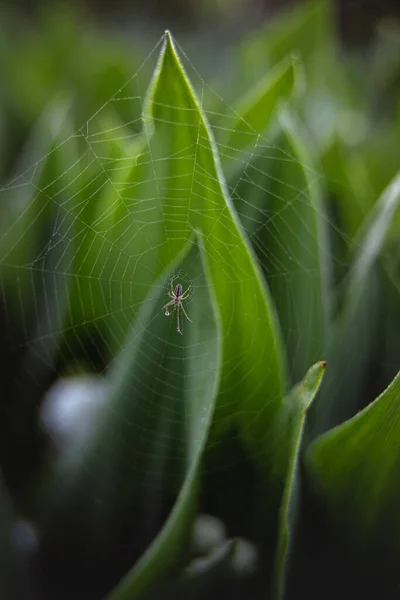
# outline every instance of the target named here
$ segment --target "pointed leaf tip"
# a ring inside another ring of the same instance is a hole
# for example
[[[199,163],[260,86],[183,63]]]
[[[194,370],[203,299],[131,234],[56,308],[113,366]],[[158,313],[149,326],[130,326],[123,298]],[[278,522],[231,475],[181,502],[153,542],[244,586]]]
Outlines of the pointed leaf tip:
[[[171,47],[169,48],[174,48],[173,36],[172,35],[169,29],[166,29],[164,33],[164,43],[165,45]]]
[[[279,525],[272,591],[273,600],[281,600],[285,595],[291,550],[295,534],[295,524],[298,512],[299,491],[300,479],[299,463],[303,433],[307,410],[318,391],[323,375],[325,361],[320,361],[309,368],[305,376],[291,391],[287,398],[288,402],[281,409],[287,412],[290,425],[286,436],[287,444],[287,467],[279,515]],[[281,441],[279,447],[281,451]]]

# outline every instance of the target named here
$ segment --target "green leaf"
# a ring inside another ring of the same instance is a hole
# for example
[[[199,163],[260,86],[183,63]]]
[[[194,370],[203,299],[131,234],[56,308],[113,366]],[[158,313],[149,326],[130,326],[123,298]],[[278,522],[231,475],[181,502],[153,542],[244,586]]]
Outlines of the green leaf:
[[[384,191],[367,218],[360,236],[363,247],[358,252],[353,270],[354,274],[353,276],[358,282],[363,279],[381,250],[386,240],[386,237],[391,228],[392,222],[396,215],[400,201],[400,171],[390,184]]]
[[[199,286],[202,282],[201,307],[208,310],[203,313],[198,309],[190,314],[195,325],[186,334],[190,343],[177,352],[177,359],[187,356],[183,363],[184,379],[180,381],[172,371],[170,376],[176,397],[169,400],[170,405],[175,407],[175,412],[181,412],[185,422],[181,431],[175,426],[175,446],[174,453],[177,457],[181,454],[186,456],[186,467],[182,464],[184,481],[176,502],[160,533],[142,556],[133,569],[108,598],[118,600],[125,598],[139,598],[145,590],[155,584],[159,576],[170,569],[177,561],[177,557],[182,550],[182,543],[187,537],[196,499],[198,470],[213,415],[214,403],[218,382],[220,358],[220,350],[216,335],[216,324],[209,318],[213,311],[207,291],[206,281],[201,282],[201,273],[196,273]],[[171,459],[166,452],[164,440],[171,417],[164,408],[164,425],[156,428],[153,423],[142,424],[150,434],[152,430],[154,437],[152,443],[147,442],[150,452],[162,457],[157,468],[159,473],[158,481],[167,480],[171,473],[175,480],[176,476],[171,467],[175,470],[180,463],[175,459],[169,466],[169,473],[160,474]],[[127,374],[131,369],[132,353],[128,348],[126,352],[128,364],[124,370],[126,375],[116,374],[115,382],[122,381],[123,391],[122,397],[126,397],[133,387],[132,375]],[[191,265],[193,274],[196,263],[200,266],[199,256],[191,258]],[[157,484],[156,462],[154,459],[151,476]],[[207,347],[207,353],[197,357],[196,348]],[[142,357],[136,364],[140,370],[147,371]],[[155,355],[150,363],[157,365],[161,362]],[[166,376],[161,384],[168,390],[168,380]],[[173,361],[173,354],[168,352],[168,361]],[[212,377],[204,377],[204,373],[211,373]],[[184,408],[183,402],[188,405],[189,410]],[[178,384],[184,385],[179,392]],[[184,447],[179,451],[181,443]]]
[[[382,363],[381,367],[382,371],[382,377],[384,382],[392,380],[399,367],[400,345],[400,337],[398,333],[400,330],[400,285],[396,286],[391,276],[384,272],[381,280],[383,301],[382,321],[381,325],[382,337],[382,341],[379,346],[379,351]]]
[[[241,50],[242,68],[242,76],[248,80],[249,65],[251,65],[250,74],[257,73],[257,69],[264,70],[266,65],[275,63],[294,51],[298,52],[305,61],[314,65],[316,58],[316,53],[323,51],[326,44],[331,42],[331,4],[329,0],[312,0],[297,7],[293,10],[284,13],[274,20],[269,20],[263,28],[254,35],[254,33],[245,41]]]
[[[311,0],[292,7],[290,11],[283,11],[274,19],[268,20],[265,26],[245,38],[239,52],[239,66],[236,86],[240,88],[250,85],[269,68],[288,55],[295,53],[301,60],[304,65],[305,77],[307,84],[306,92],[297,105],[301,111],[313,136],[314,143],[323,149],[330,144],[332,136],[344,122],[344,115],[349,114],[349,110],[363,105],[362,93],[354,82],[355,77],[348,74],[348,65],[343,61],[335,27],[337,22],[334,3],[330,0]],[[351,129],[355,130],[356,119],[352,119],[350,123]],[[345,124],[347,134],[350,127]]]
[[[387,389],[372,403],[354,417],[318,438],[310,447],[306,455],[307,465],[325,507],[332,522],[339,527],[340,537],[359,553],[359,559],[366,556],[378,558],[381,565],[387,555],[390,560],[398,561],[400,554],[400,524],[398,508],[400,497],[399,463],[400,457],[398,442],[400,431],[400,371]]]
[[[299,381],[310,365],[323,358],[329,334],[330,308],[329,284],[330,274],[330,261],[324,212],[319,179],[312,162],[303,129],[293,113],[287,109],[279,112],[280,133],[273,144],[266,144],[246,167],[246,172],[235,188],[236,205],[244,226],[257,252],[258,258],[265,272],[278,313],[287,352],[292,381]]]
[[[278,538],[275,559],[274,579],[272,592],[274,599],[284,598],[287,579],[291,548],[296,525],[299,497],[300,476],[299,469],[299,456],[302,443],[303,430],[307,412],[319,388],[325,368],[325,362],[320,362],[309,369],[302,382],[294,387],[285,399],[282,408],[282,412],[286,412],[287,425],[288,429],[285,439],[288,452],[288,464],[285,483],[280,508],[278,526]]]
[[[242,169],[246,161],[245,150],[250,155],[257,150],[257,143],[262,144],[264,135],[271,123],[278,106],[293,95],[299,95],[304,86],[302,66],[299,60],[290,56],[284,59],[255,84],[240,100],[233,109],[233,114],[222,119],[216,128],[218,136],[218,144],[225,172],[228,178],[232,177],[231,173]]]
[[[379,324],[379,295],[380,291],[377,268],[377,263],[400,202],[400,175],[396,176],[375,205],[361,231],[356,245],[357,251],[353,264],[347,278],[343,306],[336,325],[335,334],[327,351],[327,371],[319,394],[310,411],[310,435],[314,436],[350,417],[356,411],[360,401],[360,394],[378,330]]]
[[[11,180],[1,190],[0,219],[0,271],[5,291],[15,294],[10,310],[14,309],[19,317],[27,319],[32,307],[31,297],[32,284],[28,266],[32,263],[38,263],[46,247],[49,223],[54,222],[57,212],[47,191],[47,186],[60,175],[60,164],[55,159],[55,150],[65,134],[66,108],[60,101],[54,101],[43,114],[33,131],[19,159],[19,163]],[[23,303],[23,315],[19,314],[15,296]]]
[[[125,43],[118,37],[113,39],[108,36],[98,35],[78,6],[63,5],[54,10],[40,10],[37,15],[37,29],[21,32],[20,21],[11,17],[7,22],[7,32],[10,36],[2,60],[1,67],[7,78],[4,94],[8,109],[13,117],[18,120],[18,127],[25,128],[34,122],[50,98],[58,93],[60,89],[66,89],[76,98],[74,110],[78,123],[82,123],[105,102],[114,97],[115,91],[124,89],[127,97],[132,91],[126,83],[135,69],[139,68],[141,55],[136,44],[130,45],[128,53]],[[132,120],[132,113],[123,109],[124,117],[127,121]],[[124,107],[128,108],[129,104],[125,102]]]
[[[43,114],[25,148],[19,166],[19,175],[2,189],[0,195],[0,281],[7,320],[7,333],[10,342],[9,357],[16,357],[17,371],[15,378],[18,389],[17,396],[27,407],[33,392],[41,394],[58,349],[66,312],[70,280],[65,273],[72,259],[71,239],[74,219],[73,214],[68,209],[68,190],[66,185],[65,166],[60,148],[69,145],[72,138],[71,124],[67,114],[68,105],[64,98],[56,98]],[[35,410],[32,402],[28,410]]]
[[[151,289],[130,332],[127,342],[115,360],[109,376],[109,400],[92,437],[78,454],[69,455],[59,466],[55,477],[44,494],[45,510],[42,517],[44,549],[50,561],[53,547],[62,539],[66,553],[70,547],[71,556],[68,569],[74,570],[80,562],[114,547],[124,531],[142,552],[156,534],[166,508],[178,493],[175,504],[161,532],[115,591],[111,598],[138,597],[158,581],[158,577],[169,570],[179,562],[195,506],[199,463],[211,422],[220,369],[220,345],[217,339],[217,328],[200,257],[195,245],[188,245],[181,268],[190,270],[198,283],[197,302],[189,306],[191,320],[177,344],[176,322],[159,310],[166,301],[161,281]],[[75,581],[70,574],[68,581],[72,587]],[[80,539],[80,550],[76,550],[76,539]]]
[[[48,507],[42,527],[47,533],[46,549],[50,556],[54,542],[52,531],[60,541],[60,527],[75,549],[74,531],[82,543],[74,561],[87,554],[85,548],[109,547],[122,528],[127,535],[130,514],[140,515],[131,528],[140,551],[155,539],[114,593],[113,598],[138,597],[176,563],[182,550],[195,500],[198,468],[211,421],[217,389],[217,414],[214,435],[221,434],[235,419],[248,448],[260,455],[260,437],[281,403],[285,388],[284,369],[280,340],[271,301],[227,194],[210,129],[180,62],[170,35],[166,34],[162,50],[144,105],[144,126],[147,142],[145,159],[135,165],[127,181],[135,184],[132,212],[124,205],[128,229],[136,234],[125,237],[131,263],[113,266],[117,270],[121,268],[135,290],[140,288],[129,336],[111,370],[109,403],[84,454],[68,459],[51,485],[53,496],[43,502]],[[184,335],[182,339],[176,331],[176,313],[167,319],[160,309],[169,299],[165,291],[180,272],[191,286],[192,299],[187,306],[192,323],[183,322]],[[162,515],[172,499],[177,500],[159,535],[155,537]],[[146,223],[137,222],[143,208]],[[249,412],[257,416],[253,421],[242,415]],[[113,211],[103,212],[105,220]],[[153,528],[141,530],[150,522]]]
[[[286,385],[280,337],[271,300],[258,268],[250,246],[245,239],[226,189],[211,131],[181,64],[171,39],[168,33],[148,99],[147,128],[154,126],[155,132],[151,141],[151,151],[158,182],[162,180],[165,197],[171,200],[164,207],[164,217],[169,234],[168,243],[179,241],[184,236],[190,237],[193,231],[200,231],[209,280],[221,319],[223,347],[223,358],[220,389],[216,409],[215,429],[220,433],[245,409],[259,416],[253,421],[238,419],[242,435],[254,449],[258,449],[257,432],[263,431],[280,402]]]
[[[346,146],[337,136],[322,157],[323,166],[327,187],[334,197],[333,201],[338,215],[339,226],[342,242],[352,244],[360,226],[365,219],[373,204],[375,198],[366,167],[365,160],[359,149],[346,148]]]
[[[74,255],[70,268],[73,282],[70,300],[70,327],[82,337],[98,327],[105,342],[103,360],[106,365],[121,348],[126,336],[126,323],[134,318],[145,296],[148,286],[152,285],[166,266],[159,261],[156,253],[151,252],[151,246],[165,241],[165,235],[160,239],[162,208],[155,193],[151,192],[150,187],[157,188],[149,161],[142,160],[147,151],[147,140],[143,134],[134,134],[109,110],[106,115],[100,113],[89,124],[79,141],[82,146],[80,158],[68,170],[71,181],[77,182],[79,188],[76,194],[72,194],[69,208],[75,216],[73,245]],[[140,189],[141,179],[149,183],[145,190]]]

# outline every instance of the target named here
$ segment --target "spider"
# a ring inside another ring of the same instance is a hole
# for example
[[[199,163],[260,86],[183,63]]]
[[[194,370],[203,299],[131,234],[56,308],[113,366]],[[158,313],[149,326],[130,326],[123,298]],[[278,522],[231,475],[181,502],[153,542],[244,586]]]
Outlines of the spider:
[[[188,321],[192,322],[188,316],[185,310],[183,305],[183,301],[189,297],[188,293],[191,287],[191,284],[183,293],[183,288],[181,284],[177,284],[174,291],[171,280],[171,288],[168,294],[172,299],[171,301],[164,305],[162,309],[168,317],[176,307],[177,312],[177,330],[182,336],[183,334],[180,328],[180,308],[183,312]],[[173,304],[173,308],[171,312],[169,311],[169,307]]]

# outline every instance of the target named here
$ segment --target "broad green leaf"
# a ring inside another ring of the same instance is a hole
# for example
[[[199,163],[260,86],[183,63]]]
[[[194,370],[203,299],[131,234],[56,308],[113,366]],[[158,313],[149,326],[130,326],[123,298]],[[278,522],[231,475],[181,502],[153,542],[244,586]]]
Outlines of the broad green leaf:
[[[104,363],[107,364],[120,349],[126,336],[126,324],[134,318],[146,292],[146,284],[151,285],[161,272],[151,245],[157,246],[160,227],[155,211],[151,211],[151,202],[135,189],[135,181],[142,176],[145,181],[154,181],[149,174],[148,160],[145,169],[140,169],[140,152],[146,153],[147,142],[143,135],[135,134],[114,115],[99,116],[85,128],[85,135],[80,137],[81,155],[69,170],[70,180],[79,186],[77,193],[71,195],[69,208],[75,217],[74,230],[74,256],[69,270],[73,280],[70,302],[70,325],[81,336],[97,329],[105,340]],[[148,224],[146,236],[140,231]],[[133,198],[126,198],[128,189]],[[153,194],[153,206],[158,199]],[[161,205],[158,211],[161,215]]]
[[[278,313],[285,342],[292,381],[299,381],[310,365],[322,359],[329,334],[330,303],[329,292],[329,252],[327,240],[326,221],[321,195],[319,176],[315,171],[303,131],[294,114],[285,109],[279,113],[280,132],[273,144],[265,144],[247,165],[245,174],[235,187],[236,205],[244,226],[255,248],[260,262],[265,272]]]
[[[20,318],[27,318],[27,311],[32,310],[31,295],[32,286],[29,271],[30,264],[34,269],[34,262],[39,263],[41,255],[45,252],[49,225],[55,218],[57,210],[47,192],[47,187],[60,173],[60,164],[55,161],[55,149],[63,138],[66,115],[66,107],[56,100],[43,114],[33,131],[23,151],[14,174],[0,191],[0,271],[4,292],[10,290],[23,301],[23,315],[19,315],[17,302],[10,306],[10,310],[14,309]]]
[[[393,221],[391,229],[389,232],[388,238],[382,260],[386,274],[390,280],[393,287],[397,290],[397,294],[400,294],[400,240],[399,233],[400,211],[398,211]]]
[[[216,128],[217,139],[225,172],[229,179],[231,172],[242,170],[249,157],[245,155],[245,150],[250,155],[257,150],[257,144],[262,144],[264,135],[271,123],[278,106],[292,95],[299,95],[304,87],[302,66],[299,60],[289,55],[255,84],[239,101],[233,109],[233,114],[222,119]]]
[[[66,100],[58,97],[50,105],[35,128],[22,156],[19,166],[19,175],[0,191],[0,285],[2,289],[2,301],[6,320],[5,337],[9,345],[7,349],[7,369],[10,383],[10,405],[21,417],[20,403],[31,415],[35,410],[35,403],[42,392],[57,353],[65,317],[70,280],[65,273],[71,260],[71,244],[73,216],[64,205],[68,194],[64,187],[63,175],[65,166],[61,157],[60,148],[71,133]],[[25,414],[23,430],[18,445],[30,439],[29,427],[30,421]]]
[[[333,194],[333,200],[338,217],[338,225],[343,243],[351,246],[357,233],[373,204],[375,198],[366,167],[364,158],[358,149],[346,148],[343,142],[337,137],[323,155],[322,160],[327,189]]]
[[[327,371],[319,394],[310,411],[310,434],[314,436],[350,417],[357,409],[368,363],[374,350],[373,342],[376,338],[379,324],[379,294],[380,290],[378,277],[377,262],[399,206],[400,196],[400,175],[398,175],[383,193],[370,214],[359,235],[355,259],[347,278],[343,306],[336,325],[335,335],[327,351]]]
[[[55,499],[46,500],[50,505],[43,526],[47,533],[47,549],[50,554],[53,544],[52,531],[60,533],[55,523],[62,524],[66,538],[79,529],[90,532],[89,538],[109,547],[110,541],[123,530],[126,536],[131,529],[141,551],[154,538],[166,507],[163,498],[178,498],[162,530],[115,592],[115,598],[137,597],[174,564],[181,551],[196,493],[195,484],[217,392],[216,436],[235,421],[249,449],[260,457],[260,440],[280,405],[285,389],[284,370],[279,334],[271,301],[227,194],[210,130],[181,64],[170,36],[166,34],[159,60],[144,105],[144,130],[147,141],[145,160],[137,162],[128,178],[135,185],[131,200],[132,212],[127,211],[128,227],[137,227],[134,235],[125,237],[130,264],[123,265],[126,281],[146,293],[144,301],[133,307],[130,336],[111,369],[109,406],[84,454],[62,466],[53,484]],[[171,281],[178,282],[177,273],[183,273],[191,287],[192,300],[187,305],[192,323],[184,322],[184,337],[177,335],[175,315],[168,318],[159,310],[169,299],[165,289]],[[139,519],[130,530],[125,521],[132,514],[139,515]],[[137,218],[143,209],[146,222],[139,224]],[[82,540],[80,554],[88,543]]]
[[[242,75],[247,81],[250,75],[265,69],[265,64],[274,64],[294,51],[299,52],[302,58],[308,63],[314,64],[317,52],[322,52],[326,45],[332,41],[332,30],[331,5],[329,0],[316,1],[312,0],[299,6],[292,10],[282,14],[278,18],[268,21],[264,27],[244,41],[240,56],[242,60]]]
[[[274,579],[272,592],[274,599],[284,598],[291,548],[297,519],[298,499],[300,481],[299,466],[299,456],[302,442],[303,430],[307,411],[317,392],[325,369],[325,362],[320,362],[309,369],[302,382],[296,385],[285,399],[282,408],[287,420],[287,432],[285,436],[285,444],[287,448],[287,456],[288,462],[285,482],[279,515],[278,528],[278,538],[275,559]]]
[[[382,301],[383,307],[380,327],[382,334],[382,341],[380,342],[378,352],[381,359],[381,363],[380,367],[384,384],[393,379],[399,368],[400,344],[400,338],[399,334],[400,328],[400,286],[395,285],[392,278],[384,271],[380,281],[382,288]]]
[[[343,62],[335,31],[336,18],[334,14],[334,3],[329,0],[310,0],[279,14],[277,18],[267,21],[266,25],[246,38],[239,52],[239,62],[240,66],[236,86],[240,88],[251,84],[269,68],[288,55],[294,53],[301,58],[304,67],[307,85],[306,92],[297,105],[305,119],[314,139],[322,149],[329,145],[333,134],[338,128],[338,123],[342,121],[342,117],[348,109],[360,104],[361,95],[351,76],[347,72],[347,65]]]
[[[183,337],[176,333],[176,322],[161,311],[165,298],[161,281],[151,289],[130,332],[126,344],[114,361],[108,378],[110,388],[108,404],[83,452],[70,456],[60,467],[44,498],[47,508],[42,517],[45,554],[50,565],[52,549],[62,538],[65,551],[71,553],[68,564],[72,572],[68,585],[74,586],[73,574],[83,556],[86,560],[114,550],[122,534],[125,544],[134,539],[136,551],[145,551],[133,569],[113,592],[112,598],[136,598],[157,583],[159,577],[179,563],[195,506],[199,463],[211,422],[220,369],[220,344],[217,338],[217,326],[199,254],[194,245],[187,247],[181,268],[190,269],[198,284],[197,301],[187,306],[193,323],[185,323]],[[149,546],[162,522],[162,515],[177,494],[176,502],[160,533]],[[78,551],[75,540],[80,540]]]
[[[308,468],[327,513],[334,525],[338,526],[337,532],[358,554],[361,561],[365,556],[378,558],[381,565],[386,557],[391,561],[398,561],[400,554],[400,523],[398,509],[400,494],[399,466],[400,456],[398,444],[400,416],[400,371],[387,389],[372,403],[354,417],[318,438],[311,446],[306,455]]]
[[[159,535],[149,547],[132,570],[108,598],[114,600],[140,598],[144,590],[155,584],[159,575],[165,572],[175,564],[182,549],[182,541],[188,538],[190,519],[194,517],[193,510],[197,492],[196,485],[200,462],[213,416],[214,402],[218,384],[220,356],[220,345],[216,338],[216,324],[210,317],[213,310],[207,291],[206,280],[203,280],[201,306],[209,311],[198,310],[192,314],[196,326],[187,332],[190,344],[186,348],[186,359],[183,366],[186,375],[181,393],[178,389],[176,380],[174,393],[182,398],[174,399],[177,406],[184,401],[190,409],[182,407],[181,412],[186,418],[183,433],[186,445],[186,452],[186,470],[184,482],[178,497],[169,517]],[[159,430],[155,430],[154,447],[152,451],[156,452],[156,445],[162,443]],[[207,351],[199,360],[197,356],[197,348],[206,347]],[[204,258],[197,257],[192,260],[193,273],[196,262],[204,264]],[[211,373],[212,377],[204,377],[204,372]],[[198,284],[201,283],[199,272]],[[168,461],[168,454],[164,457]]]
[[[1,67],[6,76],[8,84],[4,91],[5,100],[10,113],[18,120],[17,126],[25,128],[35,121],[52,96],[62,90],[67,90],[75,97],[74,112],[80,125],[103,103],[115,97],[115,91],[124,89],[126,96],[130,96],[132,90],[126,82],[130,79],[133,71],[139,67],[141,57],[136,44],[130,46],[128,53],[121,39],[98,35],[77,6],[63,5],[54,10],[40,10],[37,15],[37,29],[21,32],[20,20],[13,20],[11,15],[6,27],[10,38],[6,47],[7,51],[1,57]],[[117,103],[127,122],[133,118],[128,109],[128,103]]]
[[[400,174],[399,172],[383,193],[374,206],[362,228],[362,232],[359,235],[359,241],[364,244],[362,251],[358,252],[354,269],[357,276],[362,278],[382,248],[386,240],[387,235],[391,228],[392,222],[396,215],[400,200]]]
[[[151,143],[151,152],[158,182],[162,182],[164,196],[171,200],[164,208],[164,218],[168,233],[168,244],[177,243],[184,236],[191,237],[193,230],[201,233],[207,272],[221,319],[223,350],[221,382],[216,410],[216,429],[220,432],[236,420],[245,439],[256,450],[258,446],[257,433],[264,432],[284,394],[285,382],[280,338],[272,303],[248,243],[245,239],[226,189],[211,131],[181,64],[171,39],[168,34],[148,97],[147,128],[155,127]],[[243,410],[258,416],[253,420],[237,418],[236,414],[243,414]]]
[[[399,169],[399,162],[397,156],[397,150],[399,146],[400,134],[400,126],[394,122],[388,121],[384,126],[377,130],[373,136],[369,135],[365,139],[362,150],[365,165],[372,188],[376,191],[376,195],[380,194],[395,176]]]

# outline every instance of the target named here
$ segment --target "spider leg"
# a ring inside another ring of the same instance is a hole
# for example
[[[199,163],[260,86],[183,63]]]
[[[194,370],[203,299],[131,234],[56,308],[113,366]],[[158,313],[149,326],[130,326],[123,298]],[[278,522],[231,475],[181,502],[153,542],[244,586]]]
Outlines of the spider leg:
[[[168,292],[169,297],[173,298],[174,299],[176,298],[175,294],[171,293],[173,292]]]
[[[183,296],[184,296],[188,293],[190,289],[192,284],[190,284],[188,288],[184,291],[182,293],[180,297],[182,300]]]
[[[178,304],[177,307],[177,332],[179,332],[182,336],[183,334],[180,328],[180,319],[179,317],[180,313],[179,308],[180,310],[181,305]]]
[[[183,306],[184,305],[180,305],[185,316],[188,320],[188,321],[192,322],[192,321],[188,316]]]
[[[168,307],[174,304],[174,300],[171,300],[171,301],[164,305],[162,309],[165,313],[166,316],[169,316],[170,312],[168,311]]]
[[[169,295],[171,295],[171,297],[174,296],[173,283],[173,279],[171,279],[170,282],[170,291]]]

